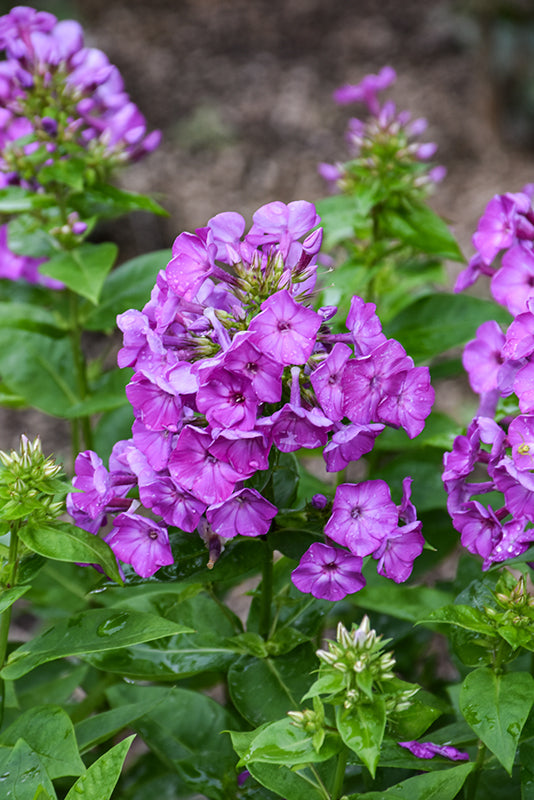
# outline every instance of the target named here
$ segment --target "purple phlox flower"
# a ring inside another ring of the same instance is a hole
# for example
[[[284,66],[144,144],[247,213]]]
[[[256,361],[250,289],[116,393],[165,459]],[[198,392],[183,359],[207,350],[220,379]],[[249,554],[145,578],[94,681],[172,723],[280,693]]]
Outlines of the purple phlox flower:
[[[220,460],[231,465],[240,475],[242,479],[250,478],[256,471],[269,469],[269,453],[271,445],[270,431],[249,431],[226,429],[212,431],[215,437],[210,449],[211,453]]]
[[[465,477],[472,471],[478,459],[480,451],[480,431],[476,418],[469,426],[465,435],[456,436],[453,444],[453,448],[452,452],[445,452],[443,460],[444,462],[444,471],[442,475],[443,481],[447,481]]]
[[[387,386],[392,376],[396,373],[412,369],[414,363],[397,340],[388,340],[376,348],[368,355],[349,360],[345,367],[342,382],[345,399],[344,406],[344,413],[353,422],[360,424],[367,424],[377,417],[377,411],[379,403],[388,396]]]
[[[489,493],[495,490],[495,485],[493,481],[489,481],[477,483],[468,483],[465,478],[458,478],[444,481],[445,489],[447,493],[447,511],[452,518],[456,513],[463,511],[465,503],[469,501],[471,497]]]
[[[508,441],[512,449],[512,456],[515,466],[520,471],[534,469],[534,415],[520,415],[512,420],[509,426],[507,435]]]
[[[414,560],[422,553],[424,546],[424,538],[422,534],[422,522],[415,520],[387,534],[378,549],[373,553],[373,557],[378,561],[377,572],[398,583],[406,581],[411,574]]]
[[[240,261],[240,241],[245,229],[245,220],[241,215],[235,212],[223,212],[212,217],[208,222],[208,226],[211,231],[214,243],[217,249],[216,258],[226,263],[233,264]]]
[[[198,525],[200,518],[206,509],[206,504],[183,489],[177,486],[170,476],[154,474],[151,480],[145,472],[143,479],[139,479],[139,496],[144,506],[152,510],[154,514],[161,516],[166,523],[187,532],[193,532]]]
[[[173,255],[166,268],[166,273],[168,285],[171,291],[178,296],[190,300],[194,298],[196,293],[205,279],[215,271],[215,258],[217,249],[214,243],[209,245],[197,235],[185,232],[178,236],[173,245]]]
[[[376,312],[376,305],[373,303],[365,303],[361,297],[353,296],[351,300],[350,309],[347,317],[346,326],[351,333],[355,348],[356,355],[366,355],[370,353],[377,347],[387,341],[386,337],[382,332],[381,322]]]
[[[409,524],[415,522],[417,519],[417,511],[411,499],[411,485],[413,481],[413,477],[407,476],[402,480],[402,494],[401,503],[397,508],[399,515],[399,517],[404,523]]]
[[[242,475],[229,464],[219,459],[212,453],[211,448],[213,440],[211,432],[189,425],[180,432],[169,460],[168,468],[173,479],[178,485],[184,488],[196,497],[209,505],[226,500],[232,493],[237,482],[243,479]]]
[[[534,361],[529,361],[517,371],[513,384],[513,389],[519,400],[519,408],[523,414],[528,414],[534,411]]]
[[[322,323],[322,317],[312,310],[303,306],[295,301],[287,290],[281,290],[267,299],[262,304],[260,313],[252,319],[249,329],[252,334],[251,341],[271,358],[284,365],[305,364],[314,348],[318,331]]]
[[[424,430],[426,417],[430,414],[434,400],[435,394],[430,382],[430,374],[427,367],[415,367],[409,370],[397,373],[392,376],[385,386],[386,397],[378,404],[377,413],[380,420],[394,427],[402,427],[412,440]]]
[[[302,592],[310,593],[315,597],[328,600],[334,602],[360,590],[365,586],[365,579],[362,574],[362,558],[353,555],[344,550],[320,543],[313,543],[301,558],[299,565],[291,574],[292,583]]]
[[[476,333],[476,339],[467,343],[464,349],[462,360],[464,368],[468,372],[470,384],[473,390],[478,393],[488,392],[498,387],[500,371],[505,359],[502,353],[505,337],[498,323],[494,321],[488,321],[479,326]]]
[[[408,750],[414,755],[419,758],[426,759],[430,759],[437,755],[455,761],[462,761],[469,760],[469,754],[458,750],[450,745],[439,745],[428,742],[407,741],[405,742],[398,742],[398,744]]]
[[[118,328],[123,332],[123,345],[117,356],[118,367],[133,367],[139,369],[149,369],[154,366],[158,367],[165,363],[166,353],[162,338],[155,332],[149,319],[144,313],[134,309],[130,309],[123,313],[118,315],[116,319]]]
[[[506,456],[494,467],[489,466],[490,473],[498,490],[504,494],[506,507],[515,520],[525,519],[534,523],[534,473],[518,470],[511,458]]]
[[[509,513],[506,506],[495,513],[489,505],[486,509],[479,501],[469,501],[463,505],[463,510],[453,516],[453,525],[461,534],[461,544],[470,552],[484,558],[483,567],[485,571],[493,562],[492,555],[497,546],[502,543],[503,537],[507,531],[506,539],[514,538],[522,533],[524,529],[524,522],[513,520],[503,525],[501,519]],[[498,552],[502,553],[502,544]],[[512,555],[504,555],[506,559]]]
[[[340,421],[343,417],[343,394],[341,380],[344,368],[352,353],[351,348],[338,341],[319,366],[310,374],[310,381],[325,414],[333,421]]]
[[[166,468],[172,447],[173,443],[173,433],[167,429],[154,431],[147,428],[141,421],[137,419],[133,422],[132,431],[133,443],[146,457],[149,464],[156,472]]]
[[[75,476],[73,480],[73,485],[78,491],[72,494],[72,502],[74,507],[94,518],[103,513],[108,503],[114,495],[114,490],[111,477],[102,460],[95,452],[88,450],[77,455],[75,462]]]
[[[502,526],[502,534],[500,539],[495,545],[492,551],[488,557],[483,563],[483,570],[489,569],[492,564],[515,558],[523,554],[531,545],[534,539],[534,529],[530,528],[525,529],[525,525],[524,521],[518,520],[510,520]]]
[[[263,402],[274,403],[279,402],[281,397],[283,365],[274,360],[264,353],[250,341],[250,333],[242,331],[238,333],[234,338],[229,348],[225,351],[223,361],[225,368],[232,372],[239,373],[247,377],[251,384],[258,399]]]
[[[369,480],[356,484],[341,484],[337,488],[332,510],[332,514],[325,527],[325,534],[334,541],[348,548],[353,555],[364,557],[373,553],[379,548],[385,538],[398,527],[398,511],[391,498],[389,487],[383,480]]]
[[[157,377],[155,381],[148,379],[142,372],[136,372],[126,387],[126,394],[134,409],[135,416],[150,430],[168,430],[175,432],[179,430],[182,424],[182,401],[169,382],[162,377]]]
[[[491,281],[491,291],[495,300],[509,310],[511,314],[515,316],[526,311],[528,300],[534,295],[534,254],[521,245],[516,245],[506,252],[502,260],[502,266],[493,277]]]
[[[316,494],[312,496],[310,503],[312,507],[318,510],[323,510],[328,504],[328,499],[325,495],[321,494]]]
[[[372,423],[365,425],[352,424],[340,425],[333,435],[330,442],[324,447],[323,456],[328,472],[337,472],[343,469],[352,461],[356,461],[363,455],[371,451],[379,433],[383,431],[385,426],[378,423]]]
[[[238,535],[255,537],[266,534],[269,530],[272,520],[278,512],[278,508],[268,501],[256,490],[249,488],[244,488],[232,494],[223,502],[209,506],[206,517],[212,528],[217,534],[227,539]]]
[[[118,440],[113,446],[109,459],[109,469],[111,473],[120,473],[132,476],[132,481],[135,482],[134,477],[134,473],[129,465],[128,458],[130,452],[137,449],[132,439],[126,440]]]
[[[329,183],[336,184],[343,176],[344,172],[343,163],[330,164],[323,162],[319,163],[317,170],[320,176]]]
[[[7,15],[0,17],[0,49],[6,49],[11,57],[19,57],[24,54],[24,48],[20,49],[23,44],[31,54],[31,34],[38,32],[48,32],[52,30],[57,21],[56,16],[44,11],[37,11],[31,7],[21,6],[14,6]]]
[[[481,441],[486,444],[491,445],[491,449],[489,462],[493,463],[499,460],[504,454],[506,438],[505,432],[502,428],[494,419],[480,415],[476,417],[476,423]]]
[[[531,209],[530,197],[522,193],[508,193],[503,195],[495,195],[488,204],[478,224],[477,230],[473,237],[473,244],[486,264],[490,264],[500,250],[509,248],[516,243],[518,237],[534,239],[534,228],[524,215]]]
[[[396,80],[396,73],[394,69],[388,66],[384,66],[377,75],[371,74],[365,76],[359,84],[353,85],[346,85],[341,87],[335,91],[333,96],[336,103],[343,105],[355,102],[364,103],[371,114],[378,115],[380,108],[377,94],[392,85]]]
[[[527,306],[528,310],[516,317],[510,325],[506,333],[506,340],[502,352],[506,358],[514,359],[518,359],[530,356],[534,353],[534,298],[527,301]]]
[[[173,564],[173,557],[166,528],[159,525],[152,520],[134,513],[127,512],[118,515],[115,519],[113,528],[106,540],[116,556],[123,562],[131,565],[139,576],[143,578],[151,577],[159,568]]]
[[[268,418],[264,418],[259,424],[268,424],[273,441],[279,450],[283,452],[292,452],[302,448],[313,449],[326,444],[328,432],[333,428],[333,422],[316,407],[310,409],[302,408],[300,394],[300,369],[296,367],[291,367],[292,381],[290,401]]]
[[[200,412],[205,414],[208,421],[214,428],[238,428],[244,430],[252,430],[255,425],[259,402],[251,383],[246,377],[229,371],[223,368],[217,368],[210,373],[209,381],[201,384],[196,397],[197,408]]]
[[[22,279],[30,283],[39,284],[51,289],[57,290],[65,288],[62,282],[42,275],[39,270],[39,266],[47,262],[46,258],[34,258],[13,253],[8,246],[8,238],[7,236],[8,228],[7,224],[0,227],[0,279],[18,280]]]
[[[292,265],[297,263],[302,251],[302,246],[297,241],[319,223],[320,219],[313,204],[306,201],[294,201],[286,205],[279,201],[274,201],[259,208],[253,215],[253,225],[245,238],[247,242],[254,247],[261,247],[276,244],[285,261]]]
[[[246,781],[250,776],[250,772],[248,770],[244,770],[238,774],[237,779],[238,786],[241,787]]]

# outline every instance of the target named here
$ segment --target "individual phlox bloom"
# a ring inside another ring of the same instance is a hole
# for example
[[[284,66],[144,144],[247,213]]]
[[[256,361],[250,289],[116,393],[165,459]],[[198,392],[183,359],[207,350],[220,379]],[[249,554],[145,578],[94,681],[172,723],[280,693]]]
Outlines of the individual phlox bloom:
[[[132,476],[132,481],[134,478],[134,473],[129,465],[128,458],[130,451],[137,449],[132,439],[126,440],[118,440],[113,446],[109,459],[109,467],[110,473],[115,473],[128,474]]]
[[[407,476],[402,480],[402,494],[401,503],[398,507],[399,518],[407,524],[414,523],[417,519],[417,512],[415,506],[411,500],[411,485],[413,481],[413,477]]]
[[[0,278],[5,278],[11,280],[16,280],[23,279],[30,283],[42,285],[52,289],[63,289],[65,284],[41,274],[38,267],[48,260],[44,258],[35,258],[19,255],[14,253],[9,249],[7,235],[8,226],[4,225],[0,227]]]
[[[496,543],[492,551],[484,561],[482,567],[483,571],[489,569],[493,564],[515,558],[523,554],[531,545],[534,538],[534,529],[530,528],[525,529],[525,525],[524,521],[518,520],[511,520],[503,524],[501,533],[501,537]]]
[[[52,30],[57,20],[53,14],[43,11],[37,11],[31,7],[17,6],[12,8],[8,14],[0,17],[0,48],[8,50],[9,55],[13,55],[13,48],[15,48],[14,53],[18,54],[19,50],[16,46],[30,41],[30,35],[36,32],[48,32]]]
[[[353,555],[364,557],[376,551],[384,539],[398,527],[398,514],[397,509],[391,498],[389,487],[384,480],[369,480],[356,484],[341,484],[337,488],[332,510],[332,514],[325,527],[325,534],[334,541],[348,548]]]
[[[245,430],[253,430],[256,421],[258,406],[258,400],[251,383],[247,378],[222,368],[217,368],[211,372],[209,380],[200,386],[196,398],[197,409],[204,414],[213,428],[237,428]]]
[[[227,499],[233,491],[237,481],[242,480],[243,476],[229,464],[218,459],[211,451],[212,440],[212,433],[188,424],[180,433],[169,459],[168,469],[175,482],[208,505],[215,504]]]
[[[334,99],[336,103],[343,105],[355,102],[364,103],[373,115],[378,115],[380,106],[377,94],[392,85],[396,80],[396,72],[392,67],[384,66],[377,75],[371,74],[365,76],[359,84],[353,85],[345,85],[337,89],[334,93]]]
[[[259,208],[253,215],[253,224],[246,237],[246,242],[255,247],[264,247],[265,245],[276,244],[284,259],[294,263],[302,251],[302,245],[296,245],[297,241],[314,227],[320,220],[314,205],[306,201],[294,201],[286,205],[279,201],[274,201]]]
[[[517,241],[517,229],[526,225],[532,228],[523,215],[529,211],[531,205],[529,197],[522,193],[509,193],[502,195],[495,195],[488,204],[478,224],[477,230],[473,237],[473,244],[487,265],[491,263],[499,251],[510,247]]]
[[[114,495],[114,491],[111,477],[102,460],[95,452],[88,450],[77,455],[75,462],[75,476],[73,480],[73,485],[78,491],[70,495],[74,507],[87,514],[94,519],[104,512],[107,505]]]
[[[476,422],[480,439],[483,443],[491,445],[490,457],[490,461],[494,462],[501,459],[504,454],[505,449],[506,437],[505,433],[501,426],[493,419],[485,416],[480,415],[476,418]]]
[[[489,274],[493,275],[494,270],[488,267],[483,261],[482,256],[477,252],[469,261],[467,267],[458,274],[453,291],[456,293],[463,291],[473,285],[481,274]]]
[[[510,457],[504,457],[495,468],[490,470],[497,489],[504,494],[506,507],[514,519],[534,522],[534,474],[529,471],[519,471]]]
[[[216,258],[226,263],[232,264],[237,263],[240,259],[240,241],[245,229],[245,220],[241,215],[235,212],[224,212],[216,215],[209,220],[208,227],[212,234],[213,241],[217,249],[216,254]]]
[[[306,363],[312,352],[316,342],[316,336],[322,323],[322,317],[312,310],[303,306],[295,301],[287,290],[282,290],[271,296],[262,303],[260,313],[253,318],[249,326],[249,330],[252,334],[251,341],[271,358],[283,365],[300,365]]]
[[[182,422],[182,402],[180,397],[174,393],[171,386],[164,379],[159,379],[157,383],[150,380],[142,373],[138,372],[132,378],[125,390],[129,401],[133,407],[135,415],[148,429],[153,431],[164,430],[175,432],[180,429]]]
[[[407,371],[395,373],[385,386],[386,397],[378,404],[377,413],[380,420],[395,427],[402,427],[412,440],[424,430],[426,417],[430,414],[435,394],[430,382],[430,374],[427,367],[415,367]]]
[[[233,372],[240,373],[248,378],[259,401],[270,403],[277,403],[281,400],[283,365],[279,362],[275,361],[250,341],[250,334],[246,332],[239,332],[234,338],[231,345],[224,353],[223,361],[225,368]]]
[[[373,303],[365,303],[361,297],[353,296],[351,300],[350,308],[346,323],[347,328],[352,334],[356,355],[366,355],[380,345],[387,341],[386,335],[382,333],[382,328],[380,320],[376,312],[376,305]]]
[[[268,418],[270,432],[274,443],[281,452],[293,452],[301,448],[312,449],[323,446],[327,443],[328,433],[332,428],[333,422],[315,407],[308,410],[291,403],[286,403],[281,409]]]
[[[398,583],[402,583],[408,579],[413,569],[413,561],[422,553],[424,546],[424,538],[422,534],[422,522],[417,520],[398,528],[387,535],[373,556],[378,561],[377,572]]]
[[[464,510],[464,505],[474,496],[486,494],[495,490],[495,485],[493,481],[489,481],[476,483],[469,483],[463,478],[444,481],[444,486],[447,493],[447,511],[451,517]]]
[[[232,538],[238,535],[255,537],[266,534],[270,528],[272,520],[278,513],[278,508],[268,501],[256,490],[249,488],[243,488],[233,494],[223,502],[209,506],[206,517],[213,531],[225,538]]]
[[[342,380],[344,396],[344,413],[352,422],[360,424],[367,424],[377,419],[377,411],[379,403],[387,396],[387,385],[391,377],[396,373],[412,369],[413,361],[407,355],[401,344],[395,340],[388,340],[368,355],[348,361],[345,367]]]
[[[461,534],[461,543],[468,551],[485,559],[489,557],[495,546],[502,537],[502,524],[497,517],[491,506],[485,507],[478,501],[470,501],[465,503],[462,511],[453,517],[453,525]]]
[[[495,300],[509,310],[511,314],[515,316],[526,311],[528,300],[533,296],[534,278],[534,256],[531,251],[520,245],[516,245],[506,252],[502,259],[502,266],[493,277],[491,281],[491,291]]]
[[[106,541],[113,551],[116,557],[125,563],[131,564],[137,574],[144,579],[150,577],[162,567],[170,565],[174,562],[168,536],[167,530],[150,519],[133,513],[122,513],[115,518],[113,529],[107,537]]]
[[[156,472],[166,468],[172,447],[173,439],[174,434],[169,429],[153,431],[149,429],[139,420],[135,420],[132,427],[132,434],[134,445],[144,453],[150,465]]]
[[[505,336],[497,322],[493,321],[488,321],[479,326],[476,333],[476,339],[469,342],[465,345],[462,361],[464,367],[468,374],[471,387],[476,393],[482,393],[490,391],[498,387],[499,372],[505,360],[502,352],[505,341]]]
[[[195,234],[184,232],[177,237],[173,245],[173,256],[166,267],[166,273],[168,285],[172,292],[178,296],[187,299],[192,299],[203,282],[213,270],[214,266],[215,246],[209,247]]]
[[[117,355],[117,362],[120,367],[133,367],[139,369],[155,363],[159,365],[165,362],[166,351],[161,337],[157,335],[153,329],[149,319],[144,313],[134,309],[131,309],[117,316],[117,325],[123,333],[123,346]]]
[[[352,354],[351,348],[341,342],[337,342],[321,364],[311,373],[310,380],[317,398],[323,410],[328,418],[333,421],[340,421],[343,417],[343,403],[344,399],[341,380],[345,365]]]
[[[510,325],[506,333],[505,342],[502,352],[506,358],[514,359],[518,359],[530,356],[534,351],[534,298],[527,301],[527,311],[517,316]]]
[[[534,411],[534,361],[529,361],[517,371],[513,384],[513,389],[519,400],[519,408],[523,414],[528,414]]]
[[[101,528],[107,524],[107,515],[104,511],[100,513],[95,517],[77,508],[73,502],[74,493],[70,493],[66,499],[66,510],[73,520],[75,525],[92,534],[97,534]]]
[[[165,523],[187,532],[193,532],[196,528],[200,518],[206,509],[206,504],[175,484],[170,476],[154,474],[152,481],[139,481],[139,496],[144,506],[152,510],[154,514],[162,517]]]
[[[222,429],[214,433],[215,438],[210,448],[211,453],[220,460],[229,464],[240,474],[242,479],[250,477],[258,470],[262,471],[268,469],[269,463],[269,453],[271,445],[270,432],[234,430],[230,429]]]
[[[478,459],[480,451],[480,432],[477,421],[473,421],[468,428],[466,435],[459,435],[454,439],[452,452],[445,452],[443,457],[444,469],[442,476],[443,481],[448,481],[466,477],[473,469]]]
[[[350,462],[356,461],[363,455],[372,450],[377,436],[383,431],[385,426],[379,423],[371,423],[367,425],[352,424],[343,425],[335,431],[330,441],[324,448],[323,455],[328,472],[337,472],[344,469]]]
[[[509,426],[507,435],[508,441],[512,449],[512,457],[516,468],[520,471],[534,469],[534,415],[520,415],[512,420]]]
[[[397,742],[400,746],[410,751],[414,755],[419,758],[425,759],[429,759],[433,758],[437,755],[455,761],[462,761],[469,760],[469,754],[459,750],[450,745],[439,745],[428,742],[407,741],[405,742]]]
[[[358,591],[365,586],[365,579],[362,574],[362,559],[344,550],[320,543],[314,543],[303,555],[298,566],[291,574],[291,580],[300,591],[306,593],[311,593],[314,597],[334,602]]]

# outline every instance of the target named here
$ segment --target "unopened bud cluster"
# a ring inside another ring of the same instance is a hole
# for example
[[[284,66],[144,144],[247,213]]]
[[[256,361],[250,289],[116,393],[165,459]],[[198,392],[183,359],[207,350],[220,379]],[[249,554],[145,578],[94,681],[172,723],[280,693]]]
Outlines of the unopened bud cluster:
[[[326,734],[325,727],[325,717],[323,704],[317,697],[313,697],[313,709],[306,709],[303,711],[287,711],[288,715],[291,719],[292,724],[301,729],[311,736],[314,747],[318,752],[323,742]]]
[[[388,685],[391,681],[398,682],[393,672],[395,661],[392,652],[383,652],[385,643],[370,626],[369,618],[365,615],[359,626],[348,631],[342,623],[338,623],[336,642],[328,641],[328,650],[318,650],[317,655],[322,662],[321,675],[329,671],[340,673],[343,677],[344,698],[343,702],[344,708],[349,709],[361,702],[372,702],[375,695],[379,694],[385,698],[387,712],[403,711],[410,705],[409,700],[418,689],[411,689],[399,691],[397,686]]]
[[[4,519],[20,518],[28,513],[37,514],[40,518],[53,519],[65,510],[63,499],[57,499],[58,491],[63,487],[58,478],[62,468],[55,463],[53,457],[45,457],[42,451],[40,436],[32,441],[22,434],[19,450],[0,451],[0,516]]]

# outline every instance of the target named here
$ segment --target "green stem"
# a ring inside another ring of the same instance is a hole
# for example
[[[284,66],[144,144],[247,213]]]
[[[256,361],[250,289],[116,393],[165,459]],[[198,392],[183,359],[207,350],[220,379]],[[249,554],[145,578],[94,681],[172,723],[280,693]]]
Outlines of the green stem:
[[[267,542],[266,537],[262,537],[263,541],[264,553],[262,572],[262,576],[260,606],[260,614],[259,633],[266,639],[269,637],[271,624],[271,607],[273,587],[273,554]]]
[[[348,752],[348,748],[344,745],[340,753],[339,752],[334,778],[331,795],[332,800],[339,800],[342,794],[344,780],[347,760]]]
[[[465,800],[475,800],[479,779],[484,763],[487,751],[486,746],[479,740],[477,756],[474,769],[469,776],[466,783]]]
[[[105,698],[105,692],[109,686],[117,682],[121,677],[107,672],[98,682],[89,694],[68,713],[74,725],[87,717],[94,711],[100,707]]]
[[[8,566],[10,570],[10,583],[4,588],[12,588],[16,585],[16,581],[18,566],[18,529],[20,525],[20,521],[18,520],[13,522],[11,530],[9,551],[8,558]],[[7,650],[12,608],[12,604],[1,614],[0,627],[0,669],[4,667],[7,659]],[[5,683],[3,679],[0,679],[0,726],[3,720],[5,701]]]
[[[78,392],[82,401],[89,395],[87,376],[86,363],[81,344],[81,329],[78,316],[78,296],[73,292],[69,292],[70,312],[70,338],[71,346],[75,368]],[[75,421],[80,423],[85,449],[94,449],[92,430],[91,430],[90,416],[86,415]],[[74,426],[73,429],[73,448],[75,447],[74,440]]]

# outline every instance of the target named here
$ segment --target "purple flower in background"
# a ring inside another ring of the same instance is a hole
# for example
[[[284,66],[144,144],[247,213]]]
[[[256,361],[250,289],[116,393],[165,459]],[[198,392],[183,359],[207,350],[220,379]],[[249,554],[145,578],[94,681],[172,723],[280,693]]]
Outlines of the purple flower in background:
[[[437,755],[455,761],[462,761],[469,760],[469,754],[458,750],[450,745],[439,745],[428,742],[407,741],[397,743],[414,754],[417,758],[430,759]]]
[[[206,517],[213,531],[224,538],[232,538],[238,535],[249,536],[257,536],[266,534],[269,530],[272,520],[278,512],[277,508],[263,497],[255,489],[245,488],[234,493],[226,500],[218,504],[210,506],[207,511]]]
[[[361,572],[363,559],[338,548],[315,542],[303,555],[298,566],[291,574],[292,581],[299,590],[306,593],[310,593],[315,597],[328,600],[334,602],[358,591],[365,586],[365,580]]]
[[[118,559],[132,566],[138,575],[143,578],[151,577],[160,567],[173,564],[173,558],[166,529],[157,524],[152,520],[134,513],[121,513],[116,517],[112,531],[105,539]]]
[[[334,541],[348,548],[353,555],[364,557],[376,551],[387,536],[395,530],[398,524],[398,511],[391,499],[389,486],[382,480],[368,480],[357,484],[341,484],[337,488],[332,510],[332,514],[325,527],[325,534]]]
[[[364,77],[360,83],[355,85],[346,85],[338,89],[334,93],[334,99],[338,104],[343,105],[355,102],[364,103],[372,114],[377,115],[380,109],[379,102],[377,96],[378,92],[383,91],[396,81],[396,73],[394,69],[388,66],[384,66],[377,75],[370,74]]]

